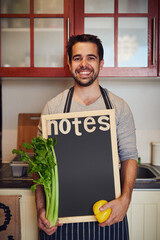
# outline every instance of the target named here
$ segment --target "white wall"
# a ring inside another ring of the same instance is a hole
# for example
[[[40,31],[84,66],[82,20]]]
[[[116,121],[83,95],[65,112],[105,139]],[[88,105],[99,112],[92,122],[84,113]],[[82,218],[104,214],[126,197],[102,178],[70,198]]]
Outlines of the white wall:
[[[160,79],[156,78],[157,79],[137,79],[113,81],[114,80],[108,81],[103,81],[103,86],[105,86],[116,94],[124,99],[129,105],[132,111],[134,117],[136,129],[137,143],[138,153],[141,158],[141,162],[146,163],[150,163],[151,159],[151,142],[160,142]]]
[[[6,79],[2,79],[2,122],[3,126],[2,135],[2,162],[9,162],[13,159],[12,149],[16,147],[17,141],[17,122],[19,113],[36,113],[40,112],[45,103],[50,99],[68,87],[70,87],[73,83],[72,79],[43,79],[19,78],[13,79],[15,78]],[[145,163],[150,163],[150,157],[151,147],[150,145],[152,141],[160,141],[160,79],[156,78],[152,79],[151,78],[143,79],[116,79],[102,78],[99,83],[127,101],[133,113],[137,132],[137,145],[140,158],[141,156],[141,161]]]

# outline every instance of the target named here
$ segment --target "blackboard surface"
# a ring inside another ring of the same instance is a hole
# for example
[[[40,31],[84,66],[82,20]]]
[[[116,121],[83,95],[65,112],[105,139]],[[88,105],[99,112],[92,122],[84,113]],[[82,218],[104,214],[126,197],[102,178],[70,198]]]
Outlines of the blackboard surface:
[[[84,112],[84,117],[82,113],[69,113],[43,116],[44,120],[42,120],[44,137],[56,137],[58,142],[55,148],[57,158],[59,174],[59,190],[60,194],[59,217],[64,219],[69,217],[71,223],[75,216],[77,222],[77,216],[84,217],[82,221],[85,221],[85,216],[93,216],[92,207],[95,202],[101,199],[109,201],[116,198],[119,194],[119,187],[117,194],[115,187],[115,173],[114,164],[117,148],[117,144],[112,141],[116,139],[116,136],[112,136],[115,131],[115,124],[112,128],[112,118],[114,124],[115,122],[113,110],[105,110],[104,112],[100,111],[88,112]],[[99,121],[100,116],[106,116],[107,120]],[[100,127],[107,129],[102,131]],[[109,129],[105,128],[108,123]],[[115,150],[113,155],[114,145],[115,143]],[[118,166],[118,157],[116,160]],[[86,127],[86,119],[88,126]],[[76,119],[79,124],[76,124]]]

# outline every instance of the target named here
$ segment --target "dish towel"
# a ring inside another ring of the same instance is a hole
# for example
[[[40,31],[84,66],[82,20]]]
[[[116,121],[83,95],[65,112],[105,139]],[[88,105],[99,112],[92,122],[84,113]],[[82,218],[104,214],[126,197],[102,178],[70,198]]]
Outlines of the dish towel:
[[[0,195],[0,239],[7,240],[20,240],[21,238],[21,233],[20,214],[20,200],[21,196],[17,195],[6,195],[4,196]]]

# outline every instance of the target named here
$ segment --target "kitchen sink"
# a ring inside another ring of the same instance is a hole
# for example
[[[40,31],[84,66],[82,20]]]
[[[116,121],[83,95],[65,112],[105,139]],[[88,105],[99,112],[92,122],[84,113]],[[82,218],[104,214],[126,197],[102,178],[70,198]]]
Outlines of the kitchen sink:
[[[155,167],[151,165],[143,164],[139,165],[138,164],[137,174],[136,181],[156,181],[160,180],[160,171]]]

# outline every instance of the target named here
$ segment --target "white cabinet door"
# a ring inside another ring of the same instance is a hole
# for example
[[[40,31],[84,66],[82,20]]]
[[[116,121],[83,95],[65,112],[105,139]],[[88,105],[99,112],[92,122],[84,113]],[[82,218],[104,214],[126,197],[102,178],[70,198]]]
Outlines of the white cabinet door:
[[[160,227],[159,229],[160,223],[160,191],[147,190],[147,191],[143,190],[139,191],[134,190],[133,192],[132,199],[128,212],[128,217],[130,233],[130,239],[133,240],[159,240],[160,238]]]
[[[139,191],[134,189],[132,199],[128,212],[128,217],[130,233],[130,240],[160,240],[160,227],[159,229],[160,223],[160,191],[147,190],[147,191],[143,190]],[[38,239],[37,215],[36,214],[35,197],[31,190],[19,189],[0,189],[0,195],[23,195],[20,201],[21,217],[21,228],[22,240],[34,240]]]

